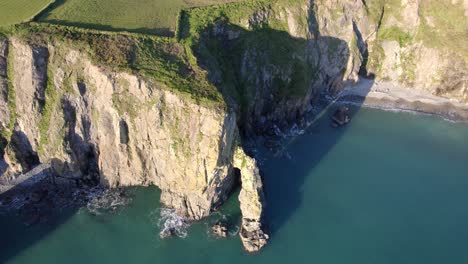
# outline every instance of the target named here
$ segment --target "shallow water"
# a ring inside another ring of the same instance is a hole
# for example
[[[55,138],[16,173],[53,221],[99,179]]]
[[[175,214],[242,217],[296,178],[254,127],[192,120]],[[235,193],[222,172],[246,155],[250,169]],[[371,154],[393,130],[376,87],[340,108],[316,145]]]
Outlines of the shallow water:
[[[346,128],[332,129],[327,118],[318,121],[306,133],[290,143],[283,154],[275,157],[265,152],[258,153],[262,162],[268,207],[266,218],[272,238],[269,245],[260,254],[250,255],[243,252],[238,237],[234,235],[228,239],[217,239],[208,233],[209,225],[225,214],[236,224],[240,214],[236,197],[230,199],[220,212],[205,220],[188,227],[188,237],[160,240],[159,235],[159,191],[155,188],[135,188],[130,190],[131,203],[114,211],[94,214],[85,208],[78,210],[64,210],[48,223],[27,227],[17,218],[7,215],[0,215],[0,263],[289,263],[351,264],[448,263],[468,263],[468,159],[468,125],[447,122],[434,117],[367,109],[361,109]]]

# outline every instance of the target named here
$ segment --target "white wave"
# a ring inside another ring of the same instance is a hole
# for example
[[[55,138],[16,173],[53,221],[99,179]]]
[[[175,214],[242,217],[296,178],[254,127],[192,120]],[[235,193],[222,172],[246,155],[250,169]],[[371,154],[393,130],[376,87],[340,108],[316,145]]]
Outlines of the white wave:
[[[180,216],[176,213],[175,209],[162,208],[159,210],[159,216],[156,216],[158,220],[156,222],[159,229],[160,230],[159,235],[162,238],[166,238],[170,236],[176,236],[180,238],[186,238],[188,235],[188,229],[190,225],[188,223],[184,218]],[[153,213],[151,217],[155,217]]]
[[[240,226],[238,225],[236,225],[232,227],[228,232],[229,236],[234,236],[238,235],[238,234],[240,230]]]
[[[98,188],[94,188],[85,194],[87,200],[86,209],[91,213],[96,215],[100,215],[104,213],[117,211],[117,209],[129,204],[131,202],[131,198],[124,196],[122,190],[113,190]]]
[[[290,129],[287,136],[292,137],[293,137],[297,136],[302,135],[306,132],[305,131],[304,129],[300,129],[298,125],[296,124],[294,124]]]

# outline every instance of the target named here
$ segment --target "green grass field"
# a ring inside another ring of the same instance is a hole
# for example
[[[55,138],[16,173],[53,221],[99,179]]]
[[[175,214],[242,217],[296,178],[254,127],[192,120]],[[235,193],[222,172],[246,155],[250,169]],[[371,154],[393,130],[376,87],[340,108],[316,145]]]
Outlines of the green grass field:
[[[9,25],[28,21],[30,20],[48,6],[54,0],[0,0],[0,26]]]
[[[236,0],[130,0],[56,0],[54,4],[49,8],[39,17],[39,21],[104,30],[119,31],[125,30],[135,32],[163,35],[172,35],[176,26],[179,11],[183,8],[231,2]]]

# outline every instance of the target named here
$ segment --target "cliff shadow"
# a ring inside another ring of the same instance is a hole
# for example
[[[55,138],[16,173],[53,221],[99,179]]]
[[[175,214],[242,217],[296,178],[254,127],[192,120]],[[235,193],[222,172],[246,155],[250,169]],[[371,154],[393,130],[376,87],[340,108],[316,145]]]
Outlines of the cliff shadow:
[[[285,226],[297,210],[308,205],[303,203],[303,196],[306,191],[305,184],[309,177],[314,177],[313,172],[320,164],[323,160],[347,132],[353,121],[353,117],[357,114],[362,107],[365,99],[363,96],[347,96],[332,102],[323,98],[323,110],[304,131],[305,133],[289,140],[283,148],[278,152],[271,152],[271,150],[265,150],[264,146],[261,147],[260,152],[264,160],[261,160],[261,169],[266,199],[266,208],[264,220],[269,231],[273,238],[272,243],[275,243],[275,234]],[[334,122],[332,119],[337,111],[344,106],[349,108],[350,123],[335,128]],[[358,85],[363,93],[369,92],[373,84],[373,80],[366,80]],[[294,146],[296,139],[307,145],[301,146]],[[336,159],[336,166],[341,166],[342,161]],[[295,153],[290,154],[290,145]],[[301,140],[301,137],[307,137],[307,140]],[[345,166],[342,171],[346,171]],[[307,229],[306,225],[303,229]]]
[[[83,151],[76,151],[77,146],[85,145],[82,138],[73,130],[69,131],[67,140],[76,152],[74,153],[89,169],[81,171],[86,177],[76,178],[73,173],[59,175],[58,170],[67,166],[64,162],[55,158],[45,164],[41,164],[38,155],[33,149],[27,136],[21,130],[15,130],[12,135],[8,146],[17,161],[23,169],[22,174],[13,176],[4,174],[9,166],[3,158],[0,162],[3,168],[0,177],[0,229],[2,233],[2,239],[0,239],[0,262],[5,263],[20,255],[24,251],[42,240],[73,217],[87,199],[83,187],[96,185],[95,157],[91,155],[91,147],[79,148]]]
[[[231,23],[223,16],[202,32],[199,42],[193,46],[200,66],[207,70],[210,80],[220,91],[226,103],[238,113],[238,123],[244,147],[248,154],[256,158],[261,168],[267,207],[264,213],[264,221],[274,241],[275,235],[303,204],[304,183],[311,172],[331,150],[347,131],[349,125],[337,125],[326,139],[318,139],[317,146],[304,153],[297,163],[287,162],[287,155],[281,157],[273,156],[263,160],[263,151],[258,155],[258,149],[274,149],[281,148],[283,136],[291,132],[291,128],[313,130],[316,123],[328,122],[330,126],[335,122],[331,120],[335,113],[345,102],[349,103],[349,110],[345,111],[351,118],[358,112],[373,84],[373,74],[367,72],[367,47],[357,27],[352,28],[357,38],[362,67],[357,67],[354,72],[369,80],[359,84],[359,95],[340,99],[340,92],[346,87],[352,87],[352,82],[345,76],[351,54],[347,42],[341,39],[320,34],[317,20],[312,7],[309,16],[309,36],[305,38],[291,36],[288,32],[270,28],[260,23],[248,30]],[[321,117],[307,129],[308,108],[322,108]],[[179,31],[178,39],[188,38],[189,23]],[[181,22],[190,23],[190,19],[182,17]]]
[[[37,243],[64,223],[75,214],[78,208],[71,206],[66,206],[67,201],[71,201],[73,198],[74,189],[61,187],[55,185],[55,180],[52,176],[49,169],[42,165],[38,165],[29,171],[10,181],[3,180],[0,184],[0,228],[2,235],[2,239],[0,239],[0,263],[6,263],[19,255],[26,249]]]

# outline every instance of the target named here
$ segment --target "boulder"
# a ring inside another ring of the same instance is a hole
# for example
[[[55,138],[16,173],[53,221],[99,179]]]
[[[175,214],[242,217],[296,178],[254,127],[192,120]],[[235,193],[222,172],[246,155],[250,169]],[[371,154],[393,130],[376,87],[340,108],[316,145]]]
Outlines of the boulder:
[[[269,235],[265,233],[262,229],[261,224],[259,221],[248,219],[243,219],[242,227],[240,233],[240,237],[244,247],[247,252],[252,253],[257,252],[263,248],[267,244],[269,237]]]
[[[332,117],[332,125],[333,127],[337,127],[342,126],[350,122],[351,119],[348,107],[343,106],[336,110]]]
[[[219,237],[223,237],[224,238],[228,236],[228,229],[225,223],[221,222],[218,222],[214,225],[213,225],[211,229],[213,233]]]

